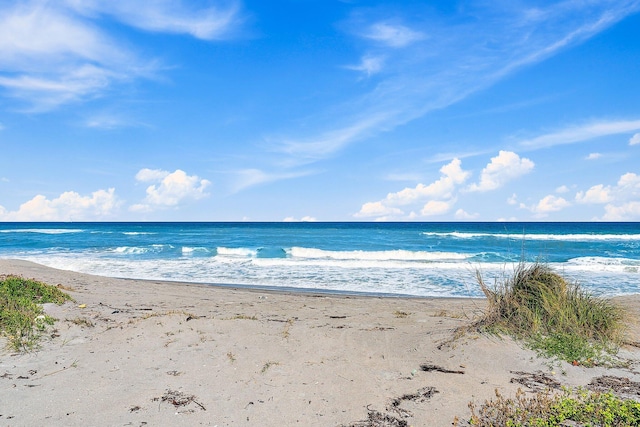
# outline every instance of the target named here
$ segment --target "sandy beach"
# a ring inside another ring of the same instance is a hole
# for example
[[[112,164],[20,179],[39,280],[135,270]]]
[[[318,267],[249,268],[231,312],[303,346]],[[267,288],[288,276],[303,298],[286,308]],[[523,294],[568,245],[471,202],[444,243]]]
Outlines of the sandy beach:
[[[451,426],[457,415],[463,426],[470,413],[468,402],[480,403],[495,396],[495,390],[512,396],[518,388],[533,392],[549,379],[566,386],[586,386],[595,378],[608,375],[640,382],[640,348],[628,344],[619,354],[631,362],[628,369],[589,368],[545,360],[511,340],[471,333],[455,338],[455,329],[468,323],[485,307],[483,299],[389,298],[266,291],[178,283],[107,278],[52,269],[24,261],[0,260],[0,274],[16,274],[64,287],[75,300],[61,306],[47,305],[45,310],[58,320],[36,351],[18,354],[6,349],[4,338],[0,338],[0,426],[62,425],[67,426],[196,426],[365,426],[370,414],[406,421],[409,426]],[[640,296],[618,298],[633,317],[640,312]],[[640,342],[638,325],[629,326],[628,343]]]

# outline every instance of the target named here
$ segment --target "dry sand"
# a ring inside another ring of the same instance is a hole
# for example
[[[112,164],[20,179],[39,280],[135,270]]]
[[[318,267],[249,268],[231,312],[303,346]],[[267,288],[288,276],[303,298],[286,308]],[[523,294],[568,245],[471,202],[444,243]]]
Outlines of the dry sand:
[[[530,392],[546,377],[571,386],[586,386],[595,376],[610,375],[640,381],[637,371],[640,349],[629,345],[619,353],[632,361],[629,369],[588,368],[544,360],[510,340],[473,334],[451,341],[456,328],[465,324],[485,305],[482,299],[431,299],[387,298],[262,291],[166,282],[114,279],[57,270],[24,261],[0,260],[0,274],[16,274],[72,289],[73,304],[47,305],[46,311],[59,320],[43,340],[40,350],[19,354],[0,349],[0,426],[177,426],[338,426],[363,425],[372,410],[406,422],[411,426],[450,426],[456,416],[465,421],[470,414],[467,404],[494,397],[494,389],[511,396],[519,387]],[[619,299],[633,314],[640,311],[640,295]],[[637,327],[629,330],[630,342],[640,341]],[[527,374],[537,374],[527,383]]]

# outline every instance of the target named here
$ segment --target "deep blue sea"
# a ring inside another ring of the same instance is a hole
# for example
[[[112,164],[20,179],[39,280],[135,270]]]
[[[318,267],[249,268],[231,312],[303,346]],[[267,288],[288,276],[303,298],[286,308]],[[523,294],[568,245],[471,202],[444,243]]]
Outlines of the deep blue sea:
[[[487,284],[509,275],[520,261],[541,261],[598,295],[622,295],[640,292],[640,223],[482,223],[478,222],[460,223],[306,223],[102,223],[0,223],[0,258],[24,259],[55,268],[114,277],[180,281],[214,284],[306,289],[319,291],[424,296],[482,296],[475,279],[476,270],[481,271]]]

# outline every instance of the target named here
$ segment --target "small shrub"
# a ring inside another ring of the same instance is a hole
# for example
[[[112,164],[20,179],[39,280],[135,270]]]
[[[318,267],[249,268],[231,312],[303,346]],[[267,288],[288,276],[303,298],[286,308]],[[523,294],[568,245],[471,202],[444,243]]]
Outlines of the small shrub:
[[[10,346],[17,350],[33,347],[37,341],[39,334],[49,325],[53,324],[54,319],[44,314],[41,304],[46,303],[53,303],[60,304],[72,299],[69,295],[52,286],[30,279],[25,279],[18,276],[10,275],[8,276],[0,276],[0,333],[8,337]]]
[[[622,339],[623,311],[606,299],[595,297],[585,291],[576,283],[570,283],[546,265],[538,263],[529,265],[520,262],[512,276],[492,288],[486,285],[478,271],[477,280],[488,301],[488,309],[476,325],[496,333],[506,333],[526,341],[531,347],[548,356],[555,356],[569,362],[585,363],[588,359],[593,362],[604,351],[614,353]]]
[[[469,404],[472,414],[468,422],[470,426],[486,427],[498,427],[525,426],[548,427],[575,425],[609,427],[636,426],[640,425],[640,403],[629,399],[622,399],[610,392],[604,393],[594,393],[581,389],[574,390],[564,389],[563,393],[539,392],[528,398],[520,388],[513,399],[504,397],[496,389],[496,400],[487,401],[478,408],[473,403]]]

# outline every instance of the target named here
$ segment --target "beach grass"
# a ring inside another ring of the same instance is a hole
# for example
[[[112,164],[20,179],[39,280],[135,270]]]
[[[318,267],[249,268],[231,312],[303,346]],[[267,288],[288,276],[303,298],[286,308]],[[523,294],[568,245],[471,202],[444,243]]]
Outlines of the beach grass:
[[[492,287],[485,283],[480,272],[477,272],[477,280],[488,301],[488,307],[476,324],[485,330],[499,334],[504,333],[525,341],[527,345],[547,357],[555,357],[570,363],[589,366],[607,361],[607,355],[615,354],[623,338],[625,312],[608,299],[594,296],[580,287],[579,283],[571,283],[544,263],[520,263],[515,269],[514,273]]]
[[[73,298],[54,286],[45,284],[38,281],[13,275],[7,276],[0,276],[0,333],[8,338],[8,345],[16,350],[30,349],[36,345],[41,333],[47,326],[54,324],[54,319],[43,312],[42,303],[52,303],[61,304]]]

